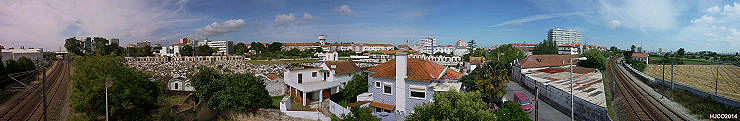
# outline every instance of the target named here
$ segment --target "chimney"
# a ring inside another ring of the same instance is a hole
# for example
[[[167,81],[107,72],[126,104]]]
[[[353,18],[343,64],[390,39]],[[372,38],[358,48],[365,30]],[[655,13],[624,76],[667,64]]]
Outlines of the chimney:
[[[396,110],[403,114],[400,115],[405,115],[406,103],[406,94],[405,90],[407,90],[408,89],[405,83],[405,79],[407,76],[407,56],[405,52],[397,52],[395,56],[396,61],[395,65],[396,65],[395,69],[396,69],[394,90],[393,94],[397,97],[395,99]]]

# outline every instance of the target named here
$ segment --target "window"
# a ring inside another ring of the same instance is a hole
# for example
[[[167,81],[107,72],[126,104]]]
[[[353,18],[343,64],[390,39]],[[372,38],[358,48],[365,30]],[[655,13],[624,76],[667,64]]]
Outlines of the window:
[[[174,85],[174,89],[179,89],[179,83],[174,83],[175,87]]]
[[[377,81],[375,83],[375,87],[377,88],[381,88],[381,82]]]
[[[298,74],[298,83],[302,83],[302,74]]]
[[[408,87],[410,87],[410,96],[411,98],[420,99],[425,99],[425,97],[426,87],[422,86],[412,86],[414,85]]]
[[[312,77],[316,77],[317,76],[317,72],[312,72]]]
[[[384,94],[388,94],[391,95],[392,93],[392,83],[384,83],[384,88],[383,92]]]

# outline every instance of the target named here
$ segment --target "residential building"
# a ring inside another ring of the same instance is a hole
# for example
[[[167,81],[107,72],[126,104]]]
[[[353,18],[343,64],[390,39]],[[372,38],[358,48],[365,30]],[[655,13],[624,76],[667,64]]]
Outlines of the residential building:
[[[319,37],[318,37],[320,45],[323,45],[321,46],[326,45],[326,40],[327,36],[325,35],[319,35]]]
[[[468,46],[468,42],[466,41],[459,40],[455,42],[455,46],[458,47],[467,47]]]
[[[109,42],[109,44],[119,46],[120,42],[119,44],[120,40],[119,38],[112,38]]]
[[[647,64],[649,64],[649,54],[647,53],[632,53],[632,57],[630,57],[634,60],[637,60],[645,62]]]
[[[230,55],[230,53],[232,50],[233,42],[231,41],[227,41],[223,40],[217,41],[205,40],[200,43],[198,43],[199,46],[204,45],[206,45],[212,48],[213,48],[217,49],[216,54],[217,55]]]
[[[142,42],[137,42],[136,45],[137,47],[142,48],[146,46],[150,46],[151,48],[151,42],[145,41],[140,41]]]
[[[433,49],[435,51],[433,51],[434,53],[432,54],[441,53],[448,54],[452,54],[452,52],[457,48],[454,46],[438,46]]]
[[[455,56],[462,57],[464,55],[469,53],[470,52],[468,48],[469,47],[462,46],[458,46],[460,47],[456,47],[452,53]]]
[[[411,48],[407,45],[398,45],[398,49],[401,50],[408,50]]]
[[[512,46],[515,48],[519,49],[523,52],[525,56],[532,55],[534,49],[536,45],[536,44],[519,43],[512,43]]]
[[[297,49],[301,51],[304,51],[310,49],[314,49],[321,48],[321,43],[282,43],[282,50],[286,50]],[[326,49],[325,51],[327,51]]]
[[[369,69],[368,88],[369,93],[361,94],[372,98],[358,98],[362,99],[357,101],[373,101],[368,105],[374,109],[372,114],[385,120],[403,120],[407,116],[414,112],[414,107],[432,102],[436,93],[445,91],[460,90],[461,84],[459,81],[462,75],[458,72],[445,66],[440,65],[428,60],[416,58],[407,58],[405,53],[401,52],[396,54],[394,59]]]
[[[550,29],[548,33],[548,40],[554,41],[556,45],[562,45],[572,43],[581,43],[581,34],[579,31],[575,30],[555,28],[554,29]]]
[[[432,38],[422,38],[420,41],[420,48],[419,50],[423,53],[432,54],[436,53],[435,51],[435,47],[437,47],[437,44],[436,39]]]
[[[293,100],[303,105],[317,104],[331,95],[341,91],[354,74],[360,73],[361,69],[352,61],[344,61],[338,62],[323,62],[320,67],[298,69],[294,69],[284,72],[283,78],[285,85],[287,85],[289,89],[289,94]]]
[[[562,45],[559,45],[558,48],[558,54],[565,55],[575,55],[580,54],[580,47],[579,49],[580,44],[576,45],[577,44],[566,44]]]
[[[5,62],[3,58],[4,53],[3,55],[2,50],[5,49],[1,44],[0,47],[0,64],[3,64],[4,66],[4,62]]]
[[[175,44],[171,46],[166,47],[162,47],[162,48],[159,52],[160,56],[168,56],[172,57],[176,56],[180,56],[180,51],[185,44],[179,43],[181,44]]]
[[[323,61],[336,61],[340,60],[338,58],[339,56],[337,52],[333,51],[326,51],[328,52],[320,53],[316,53],[315,56],[317,56],[323,59],[321,60]]]
[[[190,42],[188,38],[181,38],[183,39],[179,39],[179,43],[183,44],[187,44],[185,45],[190,44]]]
[[[466,63],[465,73],[470,73],[478,67],[479,67],[484,64],[484,63],[486,60],[485,61],[485,57],[469,57],[469,61],[467,62]]]
[[[2,56],[2,61],[6,61],[10,59],[12,59],[16,60],[24,56],[29,58],[34,61],[44,60],[43,59],[43,57],[42,50],[38,48],[22,48],[18,49],[14,48],[9,48],[7,49],[2,49],[0,52],[0,56]]]
[[[411,55],[408,55],[408,58],[417,58],[422,59],[429,60],[437,64],[443,65],[446,66],[458,66],[458,65],[462,66],[463,62],[462,58],[459,56],[454,56],[450,57],[446,56],[433,56],[431,55],[429,56],[421,54],[415,54]]]

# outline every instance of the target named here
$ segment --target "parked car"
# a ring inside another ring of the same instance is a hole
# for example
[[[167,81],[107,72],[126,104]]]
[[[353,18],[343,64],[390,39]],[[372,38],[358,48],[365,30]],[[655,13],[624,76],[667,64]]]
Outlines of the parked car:
[[[522,93],[514,93],[516,101],[524,111],[528,112],[528,113],[532,111],[532,107],[530,99],[524,94]]]

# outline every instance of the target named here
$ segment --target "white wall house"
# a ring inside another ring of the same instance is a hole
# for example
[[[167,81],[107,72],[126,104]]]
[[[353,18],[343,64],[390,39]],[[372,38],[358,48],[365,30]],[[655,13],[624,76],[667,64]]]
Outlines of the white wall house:
[[[197,44],[200,46],[202,45],[206,45],[212,48],[218,49],[217,50],[215,54],[216,55],[230,55],[228,54],[232,51],[232,47],[233,43],[232,41],[219,41],[205,40],[202,42]]]
[[[566,44],[562,45],[559,45],[558,48],[558,54],[565,55],[575,55],[580,54],[579,51],[580,53],[579,49],[580,50],[575,44]]]
[[[338,57],[339,57],[338,53],[334,51],[327,51],[329,52],[320,53],[316,53],[315,55],[323,59],[321,60],[323,61],[338,61]]]
[[[168,56],[172,57],[176,56],[180,56],[180,49],[185,45],[183,44],[177,44],[170,46],[166,47],[162,47],[162,48],[159,53],[161,57],[162,56]]]
[[[354,74],[361,72],[361,70],[353,61],[344,61],[340,62],[324,62],[320,67],[299,69],[294,69],[284,72],[284,83],[289,87],[289,94],[293,99],[293,100],[302,104],[303,105],[309,105],[313,103],[319,102],[338,92],[343,89],[347,82],[351,79]]]
[[[195,91],[193,87],[190,84],[190,79],[187,78],[183,76],[181,76],[173,78],[168,81],[168,86],[166,87],[170,90],[175,91]]]

